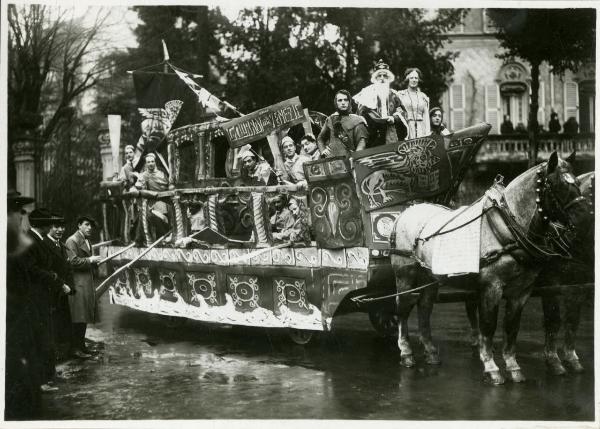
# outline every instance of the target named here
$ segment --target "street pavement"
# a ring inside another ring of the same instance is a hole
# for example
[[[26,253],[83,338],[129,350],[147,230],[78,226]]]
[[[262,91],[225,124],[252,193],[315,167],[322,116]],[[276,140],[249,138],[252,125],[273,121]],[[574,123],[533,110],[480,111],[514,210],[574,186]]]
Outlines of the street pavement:
[[[495,387],[484,384],[481,364],[469,345],[469,328],[462,304],[440,304],[435,308],[432,323],[435,341],[440,350],[442,365],[426,366],[419,351],[417,368],[400,368],[396,343],[379,337],[370,325],[366,314],[356,313],[335,318],[332,332],[320,334],[304,347],[293,344],[284,330],[216,325],[187,320],[181,327],[168,327],[166,317],[109,304],[105,295],[100,302],[101,322],[87,329],[90,346],[98,352],[92,360],[70,360],[60,366],[59,392],[44,395],[46,420],[153,419],[366,419],[407,420],[594,420],[593,321],[593,299],[587,303],[582,314],[578,352],[586,370],[583,374],[569,374],[559,377],[548,374],[542,357],[543,337],[540,299],[531,299],[525,309],[518,344],[518,358],[528,380],[524,383]],[[496,347],[497,362],[501,367],[501,322],[499,318]],[[417,322],[413,317],[411,327],[413,333]]]

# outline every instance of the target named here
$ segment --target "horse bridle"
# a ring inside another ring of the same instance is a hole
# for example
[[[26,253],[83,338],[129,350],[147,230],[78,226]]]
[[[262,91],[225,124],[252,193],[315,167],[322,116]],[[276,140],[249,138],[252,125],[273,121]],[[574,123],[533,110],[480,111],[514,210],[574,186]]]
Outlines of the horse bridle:
[[[536,182],[536,196],[537,216],[549,229],[545,236],[553,246],[557,250],[565,257],[570,258],[571,254],[570,249],[573,241],[567,236],[576,232],[576,226],[569,212],[574,206],[581,204],[589,205],[589,201],[581,193],[576,181],[571,182],[567,180],[567,185],[575,187],[578,196],[570,201],[565,203],[557,196],[548,177],[544,175],[544,171],[541,166],[536,172],[537,177]],[[560,172],[557,174],[569,174]],[[548,204],[544,204],[547,200]]]

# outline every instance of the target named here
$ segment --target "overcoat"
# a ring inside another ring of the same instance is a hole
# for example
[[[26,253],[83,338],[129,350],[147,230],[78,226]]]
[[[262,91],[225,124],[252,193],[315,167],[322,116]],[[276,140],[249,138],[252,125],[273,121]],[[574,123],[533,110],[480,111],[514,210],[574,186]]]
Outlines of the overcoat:
[[[55,374],[55,350],[53,326],[51,320],[51,297],[61,295],[64,282],[51,268],[51,250],[41,237],[32,230],[27,232],[33,243],[23,255],[24,260],[27,265],[30,274],[32,298],[37,310],[35,329],[38,351],[43,370],[43,382],[48,380]]]
[[[60,343],[66,343],[70,341],[71,327],[71,320],[69,302],[68,296],[62,293],[55,294],[51,294],[50,301],[55,337],[56,341]],[[73,288],[73,276],[71,267],[67,259],[67,253],[65,245],[59,241],[54,241],[46,236],[44,240],[48,247],[51,257],[51,268],[69,287]]]
[[[89,259],[92,255],[91,246],[80,231],[77,231],[67,239],[65,244],[66,248],[68,261],[73,271],[73,283],[76,293],[69,296],[69,304],[71,312],[71,318],[73,323],[94,323],[96,318],[96,304],[94,280],[94,268]]]

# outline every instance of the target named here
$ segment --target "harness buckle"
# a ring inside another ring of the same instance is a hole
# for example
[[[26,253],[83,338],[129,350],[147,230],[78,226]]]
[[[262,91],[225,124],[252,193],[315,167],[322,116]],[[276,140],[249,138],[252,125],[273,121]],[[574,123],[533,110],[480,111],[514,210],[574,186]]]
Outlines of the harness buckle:
[[[504,185],[503,183],[504,179],[504,176],[500,174],[497,174],[494,180],[494,182],[495,184]]]

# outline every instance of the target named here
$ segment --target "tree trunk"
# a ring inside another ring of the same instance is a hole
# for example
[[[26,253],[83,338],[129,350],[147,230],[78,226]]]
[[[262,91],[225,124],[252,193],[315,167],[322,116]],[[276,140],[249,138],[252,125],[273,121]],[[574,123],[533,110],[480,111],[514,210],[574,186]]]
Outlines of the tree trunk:
[[[197,29],[198,51],[199,73],[203,75],[206,83],[209,77],[209,33],[208,6],[198,6],[197,11]]]
[[[531,167],[535,165],[537,161],[538,151],[538,142],[537,138],[539,129],[537,118],[539,104],[538,100],[539,92],[539,75],[540,61],[532,62],[531,69],[531,92],[528,128],[528,138],[529,142],[528,157],[528,167]]]

